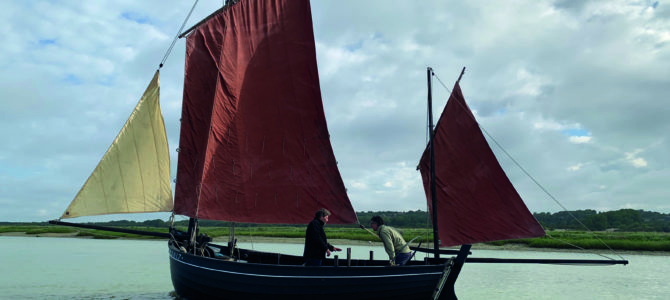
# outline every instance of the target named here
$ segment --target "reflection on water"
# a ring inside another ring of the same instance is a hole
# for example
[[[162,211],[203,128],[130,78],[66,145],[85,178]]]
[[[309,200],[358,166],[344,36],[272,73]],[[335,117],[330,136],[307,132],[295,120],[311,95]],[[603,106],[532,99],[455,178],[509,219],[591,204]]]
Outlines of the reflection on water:
[[[3,271],[0,276],[0,299],[174,299],[170,276],[167,245],[165,241],[116,240],[99,240],[68,238],[0,237],[0,259]],[[519,264],[466,264],[456,284],[456,292],[460,299],[664,299],[670,294],[670,277],[666,270],[670,269],[670,259],[666,256],[625,255],[630,262],[629,266],[578,266]],[[472,250],[474,257],[533,258],[580,258],[595,259],[600,257],[585,254],[545,252]],[[239,243],[240,246],[263,251],[275,251],[288,254],[302,255],[303,244],[267,243]],[[338,244],[341,249],[352,247],[352,258],[369,259],[369,251],[373,250],[376,259],[385,259],[386,255],[379,243],[372,245],[349,246]],[[336,253],[341,259],[346,258],[346,251]]]

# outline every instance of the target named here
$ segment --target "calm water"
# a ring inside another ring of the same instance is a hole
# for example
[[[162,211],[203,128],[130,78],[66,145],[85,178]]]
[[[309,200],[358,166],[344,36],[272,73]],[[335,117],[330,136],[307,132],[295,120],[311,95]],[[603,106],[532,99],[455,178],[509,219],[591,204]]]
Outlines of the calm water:
[[[97,240],[70,238],[56,238],[12,237],[0,236],[0,299],[173,299],[166,241],[112,240]],[[461,299],[670,299],[670,256],[626,255],[631,264],[627,266],[570,266],[502,264],[466,264],[456,284],[456,291]],[[480,257],[537,258],[582,258],[595,259],[597,256],[568,253],[473,250],[473,256]],[[244,247],[252,247],[257,250],[271,250],[289,254],[302,254],[302,244],[240,243]],[[385,255],[380,246],[351,246],[353,257],[367,258],[371,249],[375,251],[375,257],[382,259]],[[336,245],[344,249],[345,245]]]

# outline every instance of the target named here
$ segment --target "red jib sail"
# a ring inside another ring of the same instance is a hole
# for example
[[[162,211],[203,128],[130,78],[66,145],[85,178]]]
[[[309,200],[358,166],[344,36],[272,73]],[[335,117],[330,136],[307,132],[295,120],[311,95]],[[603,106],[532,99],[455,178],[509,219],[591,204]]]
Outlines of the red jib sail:
[[[438,230],[441,246],[449,246],[499,240],[544,236],[545,232],[526,206],[502,169],[484,137],[472,113],[466,103],[458,83],[456,83],[445,108],[435,128],[434,145]],[[433,209],[430,188],[430,147],[427,147],[422,156],[420,166],[425,191],[431,213]]]
[[[185,81],[175,198],[175,213],[202,219],[260,223],[305,223],[312,219],[316,210],[323,207],[333,212],[330,223],[355,223],[357,218],[346,193],[331,146],[321,97],[309,0],[273,0],[269,1],[241,1],[208,20],[187,37]]]

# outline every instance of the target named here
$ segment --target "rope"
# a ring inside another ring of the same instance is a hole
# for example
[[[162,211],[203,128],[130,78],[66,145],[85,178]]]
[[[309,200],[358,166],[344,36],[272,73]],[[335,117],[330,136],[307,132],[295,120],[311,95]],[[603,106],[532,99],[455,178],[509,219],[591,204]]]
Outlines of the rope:
[[[592,231],[584,224],[580,221],[542,185],[524,168],[517,162],[493,136],[474,118],[474,115],[471,115],[472,119],[477,123],[480,128],[494,143],[527,177],[558,205],[565,211],[576,221],[589,233],[600,242],[604,245],[610,250],[618,256],[623,259],[620,255],[615,252],[611,247],[595,235],[596,234]],[[436,77],[442,86],[451,94],[451,92],[446,86],[433,71],[432,75]],[[554,238],[555,239],[570,245],[572,245],[567,242]],[[467,107],[462,107],[462,103],[458,102],[464,110]],[[552,238],[549,234],[546,234]]]
[[[159,65],[159,69],[163,67],[164,64],[167,59],[172,51],[177,40],[178,40],[181,33],[191,15],[195,8],[199,0],[195,0],[194,4],[185,19],[172,42],[165,54]]]
[[[409,241],[404,245],[397,250],[401,250],[409,246],[413,241],[417,239],[421,239],[421,237],[419,236],[417,236],[415,237]]]
[[[168,221],[169,223],[169,227],[173,228],[174,226],[174,222],[175,214],[173,210],[170,216]]]
[[[361,229],[365,230],[366,231],[377,238],[379,238],[379,236],[373,232],[371,231],[359,222],[360,223],[357,223]]]
[[[249,233],[251,246],[251,250],[254,250],[254,244],[252,228],[250,226],[249,228]],[[253,227],[253,231],[255,231],[255,227]]]
[[[433,70],[432,74],[445,89],[450,95],[451,93],[451,92],[435,73]]]
[[[168,233],[170,234],[171,239],[175,244],[178,248],[179,245],[177,240],[173,234],[174,222],[174,220],[175,214],[173,210],[168,220],[169,224],[169,229]]]
[[[615,260],[614,259],[605,255],[589,251],[588,250],[568,242],[554,237],[549,234],[547,234],[548,237],[555,240],[571,246],[591,253],[608,259],[613,260]],[[624,258],[620,255],[618,253],[614,252],[614,254],[618,256],[620,259],[624,260]]]

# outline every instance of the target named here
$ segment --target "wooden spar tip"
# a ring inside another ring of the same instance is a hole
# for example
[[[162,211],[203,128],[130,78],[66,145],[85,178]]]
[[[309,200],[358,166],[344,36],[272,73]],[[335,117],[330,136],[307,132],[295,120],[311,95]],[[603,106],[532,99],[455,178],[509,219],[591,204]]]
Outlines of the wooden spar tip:
[[[467,263],[505,263],[528,264],[544,264],[567,265],[615,265],[619,264],[622,265],[626,265],[630,262],[627,260],[601,259],[524,259],[502,258],[468,258]]]
[[[433,68],[429,67],[426,67],[426,68],[428,71],[431,77],[434,76],[435,76],[435,70],[434,72]]]
[[[461,79],[465,71],[466,67],[463,67],[461,72],[458,78],[457,83],[460,82]]]
[[[143,231],[130,229],[101,226],[91,224],[77,223],[63,222],[59,220],[49,220],[49,224],[65,226],[76,227],[89,229],[93,229],[107,231],[124,233],[142,235],[157,237],[162,238],[171,238],[170,233],[166,233],[149,231]]]
[[[208,16],[197,23],[179,35],[178,38],[182,38],[201,25],[213,17],[217,15],[222,11],[239,2],[239,0],[226,0],[224,6],[217,10],[212,13]]]

